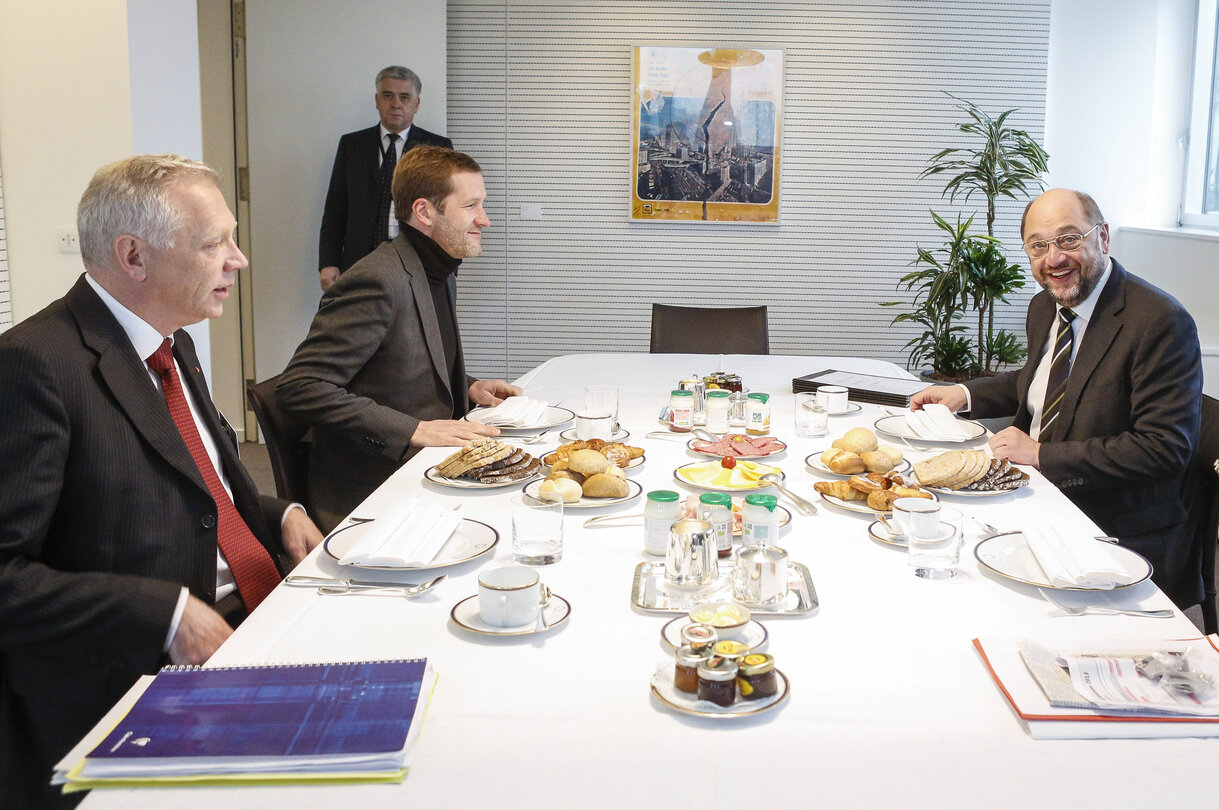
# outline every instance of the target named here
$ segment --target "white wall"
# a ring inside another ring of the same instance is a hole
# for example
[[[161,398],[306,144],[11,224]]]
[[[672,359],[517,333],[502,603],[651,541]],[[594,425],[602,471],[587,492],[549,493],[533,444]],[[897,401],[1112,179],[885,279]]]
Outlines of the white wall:
[[[251,174],[251,268],[254,284],[255,352],[258,379],[281,372],[306,332],[319,299],[317,248],[322,206],[338,139],[344,133],[377,124],[373,81],[379,69],[401,63],[418,73],[423,83],[422,104],[415,121],[425,129],[446,133],[446,4],[444,0],[413,0],[408,4],[392,4],[392,21],[387,22],[387,5],[379,0],[349,0],[340,4],[324,0],[301,0],[290,4],[268,0],[246,0],[249,137]]]
[[[3,163],[7,241],[14,319],[19,322],[64,294],[83,270],[79,255],[59,253],[55,240],[55,229],[75,226],[75,210],[81,194],[97,167],[131,153],[132,139],[126,0],[48,0],[38,3],[0,2],[0,159]]]

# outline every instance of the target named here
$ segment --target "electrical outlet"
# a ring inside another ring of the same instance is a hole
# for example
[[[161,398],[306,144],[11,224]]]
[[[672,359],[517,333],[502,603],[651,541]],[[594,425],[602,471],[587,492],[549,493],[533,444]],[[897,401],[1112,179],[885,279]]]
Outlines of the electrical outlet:
[[[71,228],[62,228],[57,230],[55,234],[58,250],[63,253],[74,254],[80,253],[80,248],[78,234],[76,230]]]

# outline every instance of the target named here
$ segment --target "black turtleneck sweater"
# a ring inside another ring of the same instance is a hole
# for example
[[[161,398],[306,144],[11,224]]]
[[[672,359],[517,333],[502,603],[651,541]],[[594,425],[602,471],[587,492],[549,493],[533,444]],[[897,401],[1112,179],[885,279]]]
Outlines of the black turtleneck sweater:
[[[403,223],[401,231],[418,255],[427,276],[441,336],[447,370],[453,391],[460,391],[467,385],[464,379],[458,380],[454,376],[458,351],[458,335],[456,322],[455,305],[449,293],[448,280],[461,264],[461,260],[451,257],[432,239],[415,228]]]

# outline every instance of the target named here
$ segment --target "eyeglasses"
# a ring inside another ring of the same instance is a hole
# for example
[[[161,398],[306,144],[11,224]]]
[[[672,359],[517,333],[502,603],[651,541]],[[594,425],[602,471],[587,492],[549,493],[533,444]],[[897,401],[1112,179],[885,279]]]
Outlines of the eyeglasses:
[[[1077,233],[1065,234],[1049,240],[1042,240],[1025,243],[1022,247],[1031,258],[1041,258],[1048,254],[1050,243],[1055,244],[1061,252],[1072,252],[1079,249],[1087,238],[1103,224],[1098,223],[1085,233],[1081,234]]]

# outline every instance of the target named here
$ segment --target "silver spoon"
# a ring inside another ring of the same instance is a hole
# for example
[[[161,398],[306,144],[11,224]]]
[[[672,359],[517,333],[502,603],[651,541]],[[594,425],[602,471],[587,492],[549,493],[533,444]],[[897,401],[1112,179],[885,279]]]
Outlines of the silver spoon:
[[[1171,609],[1145,610],[1135,609],[1122,609],[1109,607],[1093,606],[1069,607],[1053,599],[1045,590],[1041,589],[1042,596],[1051,604],[1066,614],[1073,616],[1089,614],[1108,615],[1126,615],[1143,617],[1166,618],[1173,616],[1175,611]]]
[[[433,587],[445,579],[447,575],[441,575],[431,580],[415,585],[391,586],[376,585],[372,586],[346,583],[320,586],[317,590],[318,594],[325,595],[336,595],[369,593],[388,594],[410,598],[420,595]]]
[[[817,509],[814,505],[790,490],[783,484],[780,476],[776,473],[768,473],[761,476],[760,480],[765,481],[773,486],[782,493],[799,509],[806,515],[812,516],[818,514]]]
[[[539,441],[551,431],[548,429],[529,438],[521,440],[517,443],[522,444],[533,444]]]

